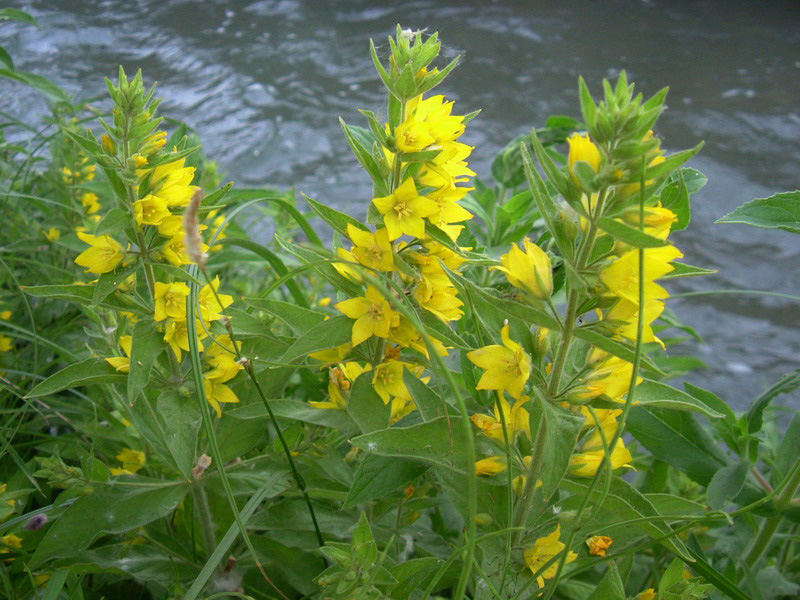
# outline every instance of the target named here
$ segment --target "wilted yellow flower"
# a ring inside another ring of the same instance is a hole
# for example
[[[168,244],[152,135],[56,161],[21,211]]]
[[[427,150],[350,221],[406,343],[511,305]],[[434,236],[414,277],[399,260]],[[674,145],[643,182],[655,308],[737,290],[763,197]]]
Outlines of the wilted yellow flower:
[[[119,343],[126,356],[110,357],[105,359],[107,363],[114,367],[118,372],[129,373],[130,369],[130,358],[132,350],[132,336],[127,335],[120,338]]]
[[[565,549],[565,544],[559,541],[560,535],[560,524],[556,529],[549,535],[536,540],[533,545],[526,547],[524,551],[524,560],[527,567],[535,574],[547,563],[552,559],[562,553]],[[555,576],[558,566],[558,560],[556,560],[537,577],[537,583],[540,588],[544,587],[544,580],[552,578]],[[565,564],[572,562],[577,558],[577,554],[569,550],[568,552]]]
[[[501,335],[504,345],[490,345],[468,353],[469,360],[486,371],[478,382],[477,389],[496,390],[500,391],[507,390],[514,398],[519,399],[531,372],[531,364],[530,359],[519,344],[510,339],[510,330],[507,322],[501,330]]]
[[[569,169],[574,181],[578,181],[574,171],[575,164],[579,161],[587,162],[596,174],[599,170],[602,159],[602,157],[598,147],[592,142],[587,134],[574,133],[568,138],[569,150],[568,161]]]
[[[591,555],[600,556],[606,556],[606,551],[610,548],[613,543],[613,538],[606,536],[592,536],[585,541]]]
[[[384,219],[390,240],[394,240],[405,234],[420,238],[424,237],[425,231],[424,219],[437,211],[438,205],[426,197],[420,196],[417,192],[413,178],[408,178],[397,190],[388,196],[373,199],[373,202]]]
[[[75,259],[75,263],[86,268],[86,272],[101,274],[107,273],[114,270],[122,261],[125,254],[121,245],[109,235],[104,235],[96,236],[88,233],[78,232],[77,236],[91,247],[83,252]]]
[[[392,310],[388,302],[374,286],[368,286],[364,297],[357,297],[340,302],[335,305],[337,309],[350,318],[356,320],[353,326],[351,344],[356,346],[373,335],[384,338],[388,337],[390,327],[399,317],[398,313]]]
[[[168,318],[179,320],[186,318],[186,302],[190,292],[189,288],[184,282],[166,283],[156,282],[154,294],[155,304],[155,310],[154,319],[157,321],[162,321]]]
[[[139,451],[128,448],[124,448],[116,457],[122,464],[121,468],[112,467],[110,471],[112,475],[132,475],[141,469],[146,463],[146,456],[144,452]]]
[[[525,237],[524,244],[525,249],[524,253],[514,242],[509,252],[501,257],[502,266],[491,268],[504,272],[510,284],[520,289],[526,290],[539,299],[544,299],[552,295],[553,287],[551,264],[549,256],[540,248]]]
[[[506,465],[505,458],[500,456],[494,456],[479,460],[478,460],[475,465],[477,475],[486,475],[491,476],[506,470]]]

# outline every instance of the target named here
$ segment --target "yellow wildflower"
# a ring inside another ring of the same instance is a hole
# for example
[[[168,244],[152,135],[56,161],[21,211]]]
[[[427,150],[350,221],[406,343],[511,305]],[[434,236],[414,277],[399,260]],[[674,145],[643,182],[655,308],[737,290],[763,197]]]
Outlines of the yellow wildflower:
[[[195,173],[195,167],[184,167],[185,159],[183,158],[176,161],[159,166],[152,170],[152,174],[150,178],[151,194],[155,195],[164,200],[168,207],[185,206],[189,203],[197,188],[190,185]]]
[[[600,278],[603,283],[613,295],[623,298],[638,305],[639,301],[639,250],[633,250],[626,253],[605,267],[600,272]],[[668,297],[667,291],[653,281],[658,278],[662,277],[674,269],[670,262],[684,255],[674,246],[665,246],[657,248],[649,248],[644,251],[645,263],[644,267],[645,275],[645,299],[649,301]]]
[[[636,596],[634,600],[656,600],[657,596],[654,588],[649,588]]]
[[[137,224],[142,225],[157,225],[172,214],[168,210],[166,200],[157,196],[151,194],[134,203],[134,213]]]
[[[0,335],[0,352],[10,352],[13,348],[13,339],[6,336]]]
[[[357,362],[353,361],[352,362],[342,363],[335,367],[329,369],[329,383],[328,387],[329,397],[329,401],[312,401],[308,403],[313,406],[323,409],[334,409],[347,410],[349,391],[359,375],[372,369],[372,366],[368,363],[361,364]]]
[[[524,433],[530,437],[529,412],[524,408],[524,404],[528,402],[529,397],[522,397],[511,407],[505,398],[501,398],[502,414],[505,421],[509,440],[512,444],[519,433]],[[494,417],[483,414],[474,414],[471,418],[474,425],[483,431],[485,435],[503,444],[504,438],[501,415],[495,402],[494,411]]]
[[[91,247],[83,252],[75,259],[75,263],[86,268],[86,272],[101,274],[107,273],[114,270],[122,261],[125,254],[121,245],[109,235],[104,235],[96,236],[88,233],[78,232],[77,236]]]
[[[169,319],[166,325],[164,339],[172,349],[179,361],[181,360],[182,351],[189,351],[188,327],[188,323],[186,319],[178,320]],[[203,352],[203,345],[201,341],[208,336],[199,319],[196,321],[196,327],[198,343],[198,349]]]
[[[580,477],[590,477],[594,476],[602,464],[605,454],[603,449],[576,453],[571,457],[569,471],[572,475]],[[619,439],[615,447],[610,460],[612,470],[622,467],[631,467],[630,463],[632,456],[625,446],[623,440]]]
[[[434,138],[430,133],[430,126],[426,123],[418,121],[412,116],[396,128],[395,133],[397,147],[401,152],[408,153],[420,152],[435,142]]]
[[[380,229],[373,234],[369,232],[348,224],[347,233],[354,245],[351,252],[356,261],[365,266],[380,271],[394,271],[394,258],[387,228]]]
[[[128,335],[120,337],[119,343],[126,356],[110,357],[104,360],[118,371],[124,373],[130,373],[130,358],[132,350],[132,336]]]
[[[515,399],[520,399],[524,387],[530,375],[531,369],[530,359],[519,344],[510,339],[510,330],[507,322],[501,330],[501,335],[504,345],[490,345],[468,353],[469,360],[486,371],[478,382],[477,389],[496,390],[500,391],[507,390]]]
[[[352,252],[340,247],[337,250],[338,257],[343,262],[333,262],[332,264],[339,274],[351,281],[355,283],[361,283],[363,279],[358,267],[347,263],[355,263],[359,262],[355,257]]]
[[[405,400],[411,400],[411,395],[403,380],[404,369],[405,363],[398,360],[390,360],[376,366],[372,381],[374,389],[382,399],[385,404],[389,404],[392,398],[399,398]]]
[[[222,411],[220,403],[238,403],[239,399],[229,387],[217,380],[204,376],[204,386],[207,400],[215,410],[218,418],[221,418]]]
[[[166,283],[156,282],[154,294],[155,304],[155,310],[154,319],[157,321],[162,321],[168,318],[179,320],[186,318],[186,300],[191,292],[189,288],[184,282]]]
[[[205,352],[203,355],[207,362],[214,368],[206,373],[205,377],[221,382],[225,382],[235,377],[238,372],[244,368],[237,360],[232,341],[228,334],[218,336]]]
[[[529,239],[525,237],[524,244],[525,249],[524,253],[514,242],[510,251],[501,257],[502,266],[491,268],[504,272],[510,284],[522,290],[526,290],[537,298],[544,299],[552,295],[553,285],[550,256],[535,244],[531,243]]]
[[[128,448],[124,448],[116,457],[122,464],[121,468],[112,467],[110,471],[112,475],[132,475],[145,466],[146,462],[146,456],[144,452],[139,451]]]
[[[213,281],[201,288],[198,295],[198,302],[203,319],[207,322],[213,321],[222,318],[222,311],[233,303],[233,296],[217,293],[220,283],[218,275]]]
[[[534,575],[547,563],[552,559],[560,555],[565,549],[565,544],[559,540],[560,536],[560,525],[558,525],[554,531],[549,535],[536,540],[533,545],[526,547],[524,551],[524,562]],[[552,578],[556,575],[559,560],[555,560],[552,564],[543,571],[537,578],[537,583],[540,588],[544,587],[544,580]],[[577,554],[571,551],[568,551],[565,564],[570,563],[577,558]]]
[[[505,458],[500,456],[491,456],[477,461],[475,465],[477,475],[484,475],[491,476],[506,470],[506,465]]]
[[[373,199],[373,203],[383,217],[389,236],[389,240],[394,240],[405,234],[420,238],[424,237],[425,229],[424,218],[428,217],[436,212],[438,205],[426,197],[418,195],[413,179],[409,178],[394,192],[388,196]]]
[[[43,232],[46,239],[51,242],[59,240],[61,236],[61,234],[59,230],[55,228],[51,228],[47,231]]]
[[[568,161],[569,169],[574,181],[578,181],[574,171],[575,164],[579,161],[587,162],[596,174],[599,170],[602,157],[598,147],[592,142],[587,134],[581,134],[575,133],[568,138],[569,150]]]
[[[341,361],[349,354],[352,349],[352,345],[349,342],[329,349],[317,351],[309,354],[310,357],[325,363],[336,363]]]
[[[9,534],[4,536],[0,537],[0,554],[7,554],[13,549],[22,549],[22,538],[14,534]],[[5,562],[13,562],[13,558],[5,559]]]
[[[391,309],[388,302],[374,286],[368,286],[364,297],[357,297],[340,302],[334,306],[350,318],[356,320],[353,326],[351,343],[354,347],[374,335],[378,337],[387,338],[392,325],[400,316]]]
[[[81,197],[82,205],[88,214],[91,215],[97,213],[101,207],[99,203],[99,198],[96,193],[90,192],[85,192]]]
[[[460,308],[464,303],[457,298],[457,289],[451,285],[445,286],[434,285],[429,279],[423,277],[423,279],[417,287],[414,293],[414,297],[421,307],[432,313],[445,322],[454,320],[458,320],[463,316],[463,312]]]
[[[606,551],[610,548],[613,543],[613,538],[606,536],[592,536],[585,541],[591,555],[600,556],[606,556]]]

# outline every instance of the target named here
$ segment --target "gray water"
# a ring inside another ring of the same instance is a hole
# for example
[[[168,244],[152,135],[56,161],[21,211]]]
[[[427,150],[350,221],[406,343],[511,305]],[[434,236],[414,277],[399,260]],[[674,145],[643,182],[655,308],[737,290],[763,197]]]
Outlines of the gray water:
[[[370,185],[348,150],[336,117],[361,124],[357,108],[381,109],[382,91],[367,53],[370,36],[381,46],[396,24],[439,31],[449,54],[464,53],[463,64],[443,87],[462,113],[481,108],[483,112],[470,126],[465,141],[476,146],[471,165],[486,178],[492,156],[515,135],[526,132],[552,114],[578,114],[576,77],[581,73],[599,95],[599,81],[625,69],[646,96],[669,84],[668,110],[658,125],[667,149],[678,150],[705,140],[704,152],[691,164],[709,175],[709,185],[695,197],[692,225],[673,237],[690,264],[721,270],[717,276],[672,281],[671,292],[741,288],[800,294],[800,236],[733,225],[713,225],[713,221],[745,201],[800,187],[800,2],[682,1],[463,2],[265,1],[103,1],[27,0],[11,4],[37,16],[43,29],[0,23],[0,35],[20,68],[46,75],[82,98],[105,94],[102,76],[114,77],[119,63],[130,72],[140,66],[165,98],[161,114],[181,119],[197,129],[209,157],[217,159],[239,186],[290,186],[356,214],[363,214],[370,199]],[[691,381],[716,392],[740,409],[782,373],[799,366],[798,304],[769,297],[723,296],[677,299],[670,306],[708,342],[684,347],[684,352],[696,352],[710,367],[690,376]],[[46,106],[24,87],[0,80],[4,109],[29,119],[46,112]],[[799,405],[797,394],[783,402]]]

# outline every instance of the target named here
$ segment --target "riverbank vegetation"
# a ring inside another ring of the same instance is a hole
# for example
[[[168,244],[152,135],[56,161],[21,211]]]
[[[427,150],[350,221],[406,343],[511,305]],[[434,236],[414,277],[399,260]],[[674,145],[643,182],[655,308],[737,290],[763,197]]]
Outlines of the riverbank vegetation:
[[[738,414],[711,390],[675,381],[694,365],[688,355],[695,333],[668,307],[670,280],[712,272],[685,262],[671,235],[690,226],[692,197],[707,179],[687,164],[701,146],[667,154],[657,133],[668,90],[644,99],[622,73],[616,81],[580,82],[576,117],[555,116],[509,144],[492,162],[491,177],[480,180],[468,164],[474,149],[461,140],[481,108],[451,101],[437,89],[459,62],[441,62],[438,35],[399,29],[382,52],[371,46],[371,59],[387,93],[382,111],[362,110],[363,123],[342,123],[343,136],[373,187],[372,197],[354,198],[346,212],[290,190],[241,189],[227,182],[190,127],[159,116],[159,95],[140,72],[108,79],[108,98],[80,102],[41,76],[17,70],[4,50],[2,76],[45,93],[53,113],[44,123],[24,123],[5,113],[0,136],[0,180],[4,226],[0,234],[0,404],[0,588],[5,598],[305,598],[651,600],[718,598],[765,600],[796,597],[799,589],[800,416],[776,420],[773,401],[800,388],[800,372],[788,373]],[[798,233],[798,191],[748,203],[719,221],[780,229],[775,235]],[[248,224],[256,218],[270,222],[268,239],[250,238]],[[0,16],[35,23],[25,12],[3,9]]]

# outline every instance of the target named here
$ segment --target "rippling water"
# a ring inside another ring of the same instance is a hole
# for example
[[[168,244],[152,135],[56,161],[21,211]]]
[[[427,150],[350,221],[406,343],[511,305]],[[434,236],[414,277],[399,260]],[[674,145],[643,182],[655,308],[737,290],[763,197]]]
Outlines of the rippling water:
[[[691,164],[709,175],[709,184],[695,199],[692,226],[674,237],[691,264],[721,269],[718,276],[676,281],[669,286],[674,293],[705,289],[749,288],[796,294],[800,291],[800,237],[739,226],[713,226],[714,220],[745,201],[800,186],[800,5],[795,0],[763,2],[728,1],[480,2],[390,2],[292,0],[212,2],[31,0],[11,3],[36,15],[42,30],[4,23],[0,31],[19,68],[42,73],[83,98],[105,94],[102,76],[113,77],[119,63],[131,71],[141,66],[148,80],[159,82],[163,114],[184,120],[198,130],[209,156],[218,159],[238,185],[291,186],[357,214],[364,213],[371,189],[341,135],[337,116],[358,124],[358,107],[380,110],[382,92],[367,53],[370,36],[380,45],[397,24],[440,31],[449,55],[464,53],[463,65],[449,78],[445,90],[463,111],[484,110],[464,138],[476,147],[472,166],[486,177],[491,158],[509,139],[554,114],[577,114],[576,78],[581,73],[599,94],[599,80],[625,69],[646,95],[670,84],[669,109],[658,126],[668,149],[683,149],[705,139],[704,153]],[[694,349],[711,368],[690,377],[740,408],[779,375],[799,365],[798,305],[769,297],[721,296],[680,299],[671,305],[708,343]],[[0,80],[4,109],[29,118],[46,111],[44,104],[22,87]]]

